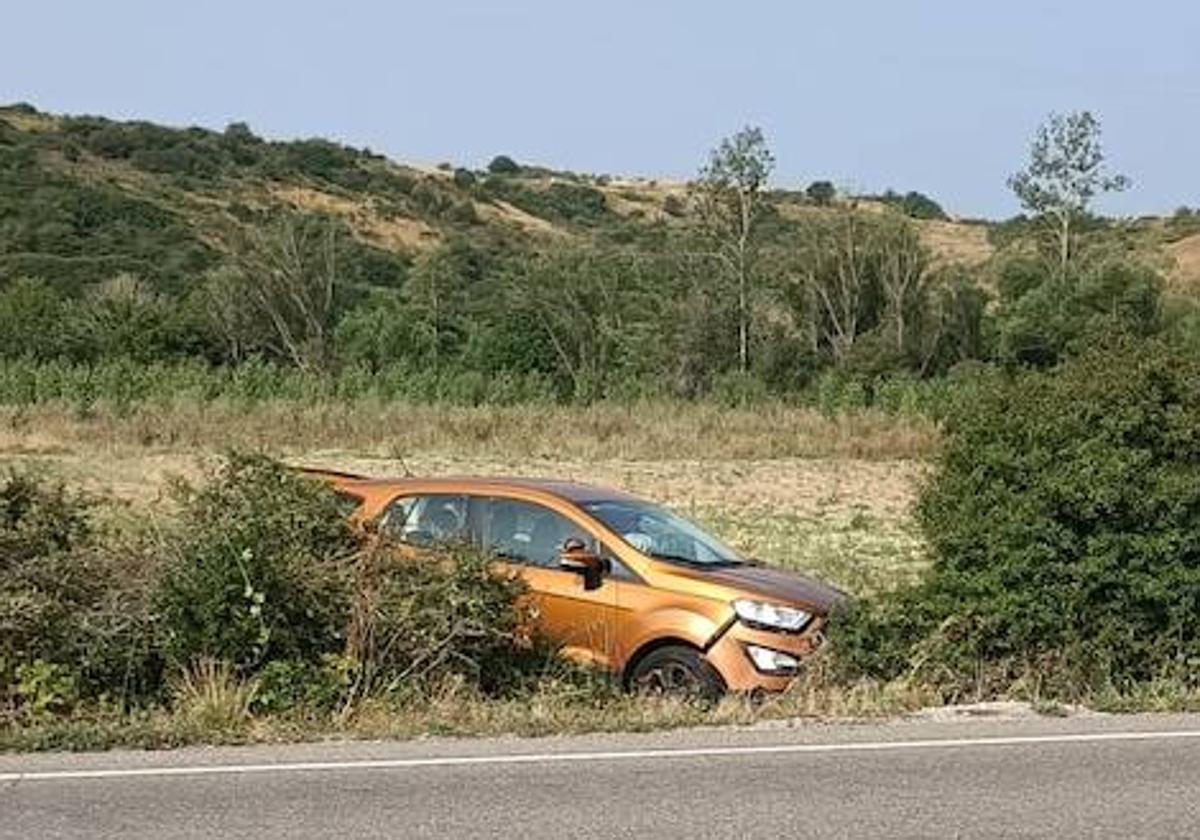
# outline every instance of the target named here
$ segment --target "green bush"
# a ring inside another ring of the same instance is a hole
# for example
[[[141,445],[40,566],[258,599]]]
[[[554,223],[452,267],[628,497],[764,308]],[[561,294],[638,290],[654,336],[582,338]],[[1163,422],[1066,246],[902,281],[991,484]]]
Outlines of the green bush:
[[[490,173],[495,174],[516,174],[521,171],[521,167],[510,157],[506,155],[498,155],[491,160],[487,168]]]
[[[159,686],[160,669],[154,646],[154,621],[142,582],[150,564],[135,543],[101,539],[91,524],[91,500],[26,476],[14,475],[0,483],[0,702],[34,707],[59,702],[47,700],[52,686],[70,684],[72,698],[76,690],[90,697],[106,695],[114,699],[129,700],[155,693]]]
[[[910,191],[902,195],[890,189],[877,198],[883,203],[895,207],[911,218],[931,220],[946,220],[948,217],[940,204],[928,196],[917,191]]]
[[[805,194],[810,201],[819,206],[826,206],[830,204],[836,196],[836,189],[831,181],[825,180],[818,180],[810,183],[806,189]]]
[[[301,660],[275,660],[267,663],[258,674],[253,706],[255,710],[268,713],[279,713],[299,710],[328,711],[344,701],[351,686],[353,671],[345,666],[345,657],[329,655],[320,664]]]
[[[454,168],[452,178],[454,184],[461,189],[466,190],[473,188],[476,182],[476,176],[472,171],[462,168]]]
[[[955,404],[946,412],[947,441],[916,512],[933,554],[933,566],[923,585],[861,608],[841,625],[843,661],[850,670],[891,678],[910,668],[944,685],[949,693],[1000,693],[1021,685],[1029,691],[1062,695],[1165,679],[1200,684],[1200,392],[1200,360],[1159,343],[1127,340],[1069,362],[1053,372],[983,380],[972,398]]]
[[[496,571],[492,558],[466,547],[446,549],[437,556],[414,557],[381,541],[362,554],[356,573],[354,615],[347,652],[359,670],[358,690],[363,693],[406,693],[437,685],[448,679],[465,679],[489,694],[516,690],[542,669],[549,657],[547,650],[527,633],[529,617],[520,595],[526,590],[519,579]]]
[[[998,360],[1009,365],[1050,367],[1086,348],[1124,333],[1149,337],[1161,327],[1160,310],[1163,280],[1153,268],[1123,261],[1106,262],[1064,275],[1055,272],[1043,262],[1034,258],[1018,257],[1004,261],[999,270],[1001,303],[996,319]]]
[[[358,544],[345,519],[337,498],[328,488],[294,475],[281,465],[263,456],[231,455],[208,484],[198,489],[180,487],[177,497],[181,507],[179,530],[168,541],[169,556],[157,595],[165,632],[165,655],[170,662],[181,666],[202,658],[225,661],[249,672],[272,660],[289,659],[313,662],[342,648],[349,599],[345,571]]]

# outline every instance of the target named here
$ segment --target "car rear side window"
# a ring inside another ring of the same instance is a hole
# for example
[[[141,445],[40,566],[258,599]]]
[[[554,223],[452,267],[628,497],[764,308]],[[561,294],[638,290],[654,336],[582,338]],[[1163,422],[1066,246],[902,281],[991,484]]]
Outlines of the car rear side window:
[[[360,508],[363,502],[362,497],[356,495],[345,491],[335,490],[334,493],[337,506],[339,511],[344,518],[349,518]]]
[[[401,496],[389,503],[380,520],[380,531],[388,538],[415,545],[429,546],[468,541],[469,537],[469,498],[462,495],[437,495]]]

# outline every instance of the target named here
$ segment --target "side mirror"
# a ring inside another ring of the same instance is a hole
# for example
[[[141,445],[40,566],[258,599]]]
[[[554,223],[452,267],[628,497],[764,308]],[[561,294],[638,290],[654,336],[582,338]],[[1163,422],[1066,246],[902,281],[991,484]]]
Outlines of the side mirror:
[[[583,577],[584,591],[591,591],[600,588],[607,565],[603,558],[588,551],[583,541],[571,537],[564,543],[558,564],[560,569],[577,573]]]

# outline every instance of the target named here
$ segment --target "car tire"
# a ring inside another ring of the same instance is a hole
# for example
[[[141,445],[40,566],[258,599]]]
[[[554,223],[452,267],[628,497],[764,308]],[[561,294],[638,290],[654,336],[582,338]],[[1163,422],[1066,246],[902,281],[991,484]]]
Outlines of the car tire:
[[[668,645],[656,649],[647,654],[636,663],[629,676],[629,686],[633,692],[707,702],[716,702],[726,691],[726,686],[720,674],[698,650],[680,645]]]

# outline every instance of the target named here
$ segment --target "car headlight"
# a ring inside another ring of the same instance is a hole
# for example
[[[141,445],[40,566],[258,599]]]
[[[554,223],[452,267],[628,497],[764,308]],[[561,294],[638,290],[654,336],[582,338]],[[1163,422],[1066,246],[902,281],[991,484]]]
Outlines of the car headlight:
[[[790,632],[799,632],[812,619],[811,614],[803,610],[764,602],[742,599],[734,601],[732,605],[738,618],[745,623],[752,626]]]
[[[747,644],[745,648],[754,665],[758,671],[769,674],[788,675],[795,674],[799,667],[799,659],[792,655],[787,653],[755,645]]]

